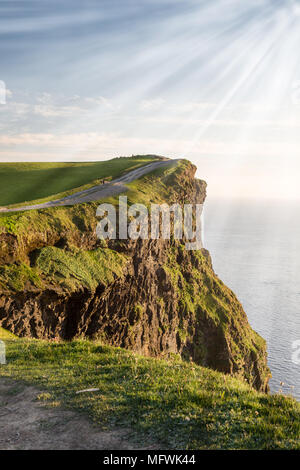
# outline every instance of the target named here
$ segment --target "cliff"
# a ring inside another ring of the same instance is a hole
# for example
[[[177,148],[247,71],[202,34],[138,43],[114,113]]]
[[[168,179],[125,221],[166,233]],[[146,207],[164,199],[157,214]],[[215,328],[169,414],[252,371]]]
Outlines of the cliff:
[[[160,357],[177,354],[190,361],[227,373],[241,377],[258,390],[267,391],[270,374],[267,366],[265,341],[251,329],[244,310],[234,294],[214,273],[209,253],[205,250],[187,251],[181,242],[174,240],[99,241],[95,235],[97,202],[67,207],[61,207],[0,216],[0,325],[19,336],[29,336],[37,338],[60,338],[68,340],[81,336],[100,339],[105,344],[127,348],[144,355]],[[194,178],[196,168],[187,161],[181,161],[176,165],[162,171],[157,171],[130,184],[127,195],[129,203],[202,203],[205,198],[206,183]],[[116,204],[117,199],[111,198],[107,201]]]

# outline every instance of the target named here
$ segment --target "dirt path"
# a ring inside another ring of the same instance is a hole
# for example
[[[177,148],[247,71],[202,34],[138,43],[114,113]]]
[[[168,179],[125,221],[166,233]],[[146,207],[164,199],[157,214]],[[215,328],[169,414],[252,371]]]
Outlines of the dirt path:
[[[79,449],[108,450],[127,449],[131,450],[142,449],[154,449],[159,447],[147,445],[139,447],[128,439],[128,430],[102,431],[99,426],[95,425],[84,416],[79,413],[65,410],[59,407],[48,407],[38,398],[41,392],[35,388],[8,379],[0,378],[0,450],[25,450],[32,449],[75,450]]]
[[[178,160],[162,160],[164,161],[155,162],[129,172],[125,175],[110,182],[95,186],[83,191],[77,192],[72,195],[59,199],[38,204],[30,205],[14,208],[1,208],[1,212],[10,212],[25,211],[35,209],[41,209],[51,207],[68,205],[72,205],[80,203],[95,201],[105,198],[117,195],[127,190],[125,184],[131,182],[156,169],[162,167],[169,165],[177,161]]]

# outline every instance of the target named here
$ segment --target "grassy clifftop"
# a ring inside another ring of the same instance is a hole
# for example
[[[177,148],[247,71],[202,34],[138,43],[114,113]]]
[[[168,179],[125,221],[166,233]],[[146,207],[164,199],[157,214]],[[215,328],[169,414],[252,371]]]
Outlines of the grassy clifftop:
[[[0,367],[0,376],[16,378],[27,384],[33,384],[45,391],[40,397],[50,407],[61,406],[76,409],[87,414],[97,424],[106,429],[125,427],[140,444],[155,442],[166,449],[300,449],[300,404],[290,398],[280,395],[269,396],[255,391],[245,383],[229,376],[191,363],[183,362],[177,355],[167,361],[143,357],[119,348],[114,348],[89,341],[53,342],[24,339],[10,339],[6,338],[8,364]],[[99,388],[96,392],[77,394],[75,392],[89,388]]]
[[[99,183],[101,179],[118,177],[126,172],[137,168],[160,158],[149,155],[145,156],[121,157],[110,160],[98,162],[62,163],[29,163],[0,163],[0,206],[14,205],[28,201],[44,201],[68,195],[75,191],[86,189],[90,186]]]

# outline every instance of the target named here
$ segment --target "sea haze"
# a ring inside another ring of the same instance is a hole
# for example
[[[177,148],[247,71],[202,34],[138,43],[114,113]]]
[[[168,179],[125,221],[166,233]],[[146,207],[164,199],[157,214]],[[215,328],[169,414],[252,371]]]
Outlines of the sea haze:
[[[273,375],[270,385],[272,392],[278,392],[281,388],[284,393],[291,393],[300,401],[300,364],[293,363],[293,342],[300,339],[300,214],[299,210],[300,202],[286,202],[230,201],[212,200],[208,198],[205,204],[204,223],[204,245],[211,253],[214,269],[219,276],[236,294],[243,305],[251,325],[258,333],[266,339],[268,347],[268,361]]]

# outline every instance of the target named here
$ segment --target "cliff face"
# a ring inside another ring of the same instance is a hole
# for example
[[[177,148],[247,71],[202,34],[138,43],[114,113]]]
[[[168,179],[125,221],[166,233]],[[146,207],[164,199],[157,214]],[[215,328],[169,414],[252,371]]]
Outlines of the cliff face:
[[[259,390],[268,391],[269,370],[266,361],[266,349],[264,340],[252,330],[241,305],[231,290],[226,287],[214,273],[209,253],[205,250],[187,251],[182,244],[174,240],[148,240],[99,242],[95,234],[97,220],[95,216],[97,204],[92,203],[68,208],[61,208],[21,214],[3,218],[0,227],[0,287],[0,325],[18,335],[40,338],[57,338],[69,339],[79,336],[98,338],[107,344],[128,348],[145,355],[160,356],[179,354],[184,358],[226,373],[239,375]],[[181,162],[177,168],[147,177],[131,186],[128,196],[129,202],[203,203],[205,197],[205,183],[194,178],[195,168],[189,162]]]

